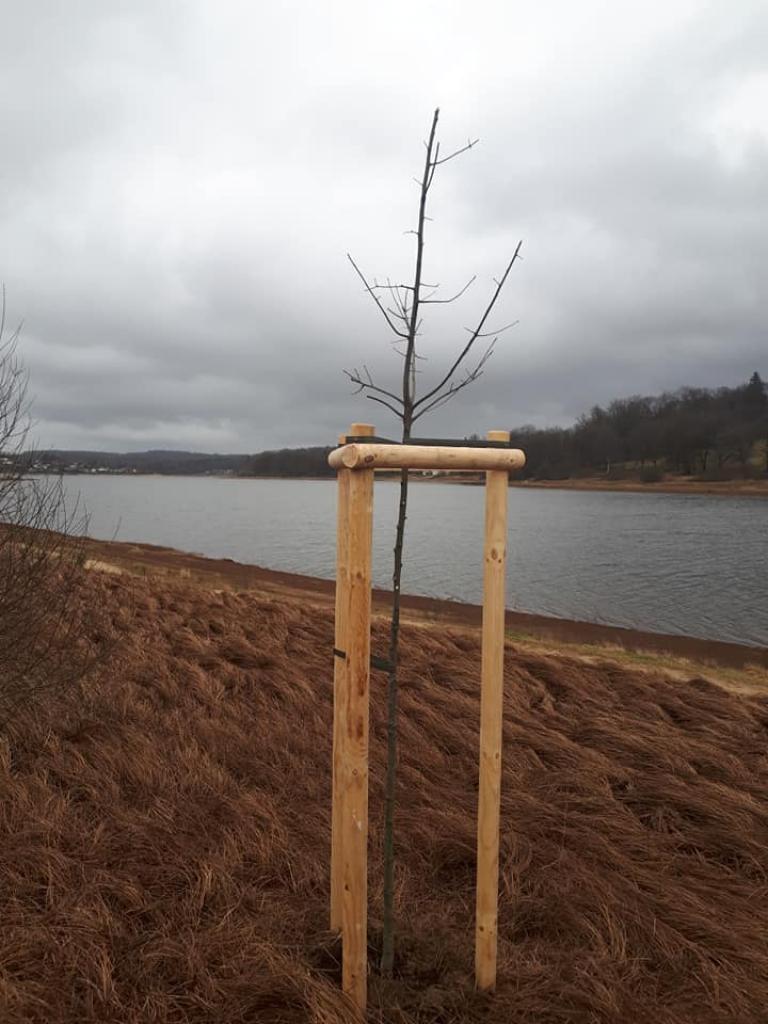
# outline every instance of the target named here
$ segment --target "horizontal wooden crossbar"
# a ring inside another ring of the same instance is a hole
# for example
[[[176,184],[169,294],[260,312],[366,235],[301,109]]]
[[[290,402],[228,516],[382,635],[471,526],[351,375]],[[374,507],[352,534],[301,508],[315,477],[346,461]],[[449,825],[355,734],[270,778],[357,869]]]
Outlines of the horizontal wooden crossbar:
[[[335,469],[404,469],[470,471],[484,471],[495,470],[510,471],[522,468],[525,464],[525,454],[519,449],[491,447],[486,448],[431,445],[411,445],[368,443],[351,443],[336,449],[330,453],[328,460],[330,466]]]

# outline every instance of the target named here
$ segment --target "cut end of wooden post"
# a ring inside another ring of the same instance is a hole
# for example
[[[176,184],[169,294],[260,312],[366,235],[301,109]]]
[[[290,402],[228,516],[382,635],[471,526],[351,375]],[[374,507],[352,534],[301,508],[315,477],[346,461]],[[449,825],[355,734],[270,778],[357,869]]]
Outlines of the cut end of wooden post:
[[[369,437],[375,436],[375,428],[373,425],[365,423],[352,423],[350,427],[349,434],[346,436],[354,437],[358,437],[362,436]],[[340,442],[342,443],[346,443],[346,437]]]

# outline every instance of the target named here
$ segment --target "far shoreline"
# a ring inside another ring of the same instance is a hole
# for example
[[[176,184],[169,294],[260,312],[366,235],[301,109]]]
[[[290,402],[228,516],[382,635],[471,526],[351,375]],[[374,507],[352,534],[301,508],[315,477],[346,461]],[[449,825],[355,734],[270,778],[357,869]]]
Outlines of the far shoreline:
[[[511,479],[509,487],[522,490],[562,490],[588,492],[718,496],[727,497],[768,498],[768,479],[737,479],[725,481],[705,481],[687,477],[674,477],[654,483],[643,483],[637,480],[623,480],[609,481],[598,477],[555,480],[527,480]],[[296,481],[334,481],[334,476],[240,475],[221,473],[203,473],[193,474],[177,473],[103,471],[99,472],[71,472],[60,474],[33,474],[72,477],[134,477],[237,480]],[[482,486],[483,480],[476,476],[431,478],[412,475],[409,482],[430,485]],[[376,474],[377,481],[399,482],[397,473]]]

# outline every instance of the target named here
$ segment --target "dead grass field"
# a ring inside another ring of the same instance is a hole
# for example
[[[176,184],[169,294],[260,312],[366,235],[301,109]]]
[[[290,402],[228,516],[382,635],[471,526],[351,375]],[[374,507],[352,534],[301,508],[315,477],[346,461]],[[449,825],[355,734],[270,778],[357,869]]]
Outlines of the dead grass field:
[[[0,743],[0,1020],[4,1023],[327,1024],[354,1020],[338,989],[338,947],[327,929],[333,612],[327,607],[256,592],[215,591],[188,580],[91,571],[80,596],[93,641],[113,646],[109,662],[53,717],[38,713]],[[407,625],[404,632],[400,782],[397,977],[387,984],[371,975],[370,1022],[572,1024],[765,1024],[768,1001],[768,696],[734,694],[702,678],[671,678],[646,665],[643,672],[593,654],[587,660],[507,645],[502,814],[499,986],[494,997],[476,995],[472,983],[479,644],[476,634],[456,627]],[[374,672],[372,686],[371,813],[371,958],[375,961],[381,900],[381,802],[384,756],[384,677]],[[374,650],[384,649],[384,625],[377,622]]]

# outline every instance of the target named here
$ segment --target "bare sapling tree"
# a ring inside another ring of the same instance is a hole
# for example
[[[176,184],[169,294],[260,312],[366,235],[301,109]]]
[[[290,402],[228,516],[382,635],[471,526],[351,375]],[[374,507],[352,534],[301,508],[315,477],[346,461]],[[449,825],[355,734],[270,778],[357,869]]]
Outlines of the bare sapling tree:
[[[445,298],[436,297],[439,286],[426,284],[424,280],[424,255],[428,200],[438,169],[474,147],[478,140],[472,140],[442,157],[437,136],[439,112],[436,108],[432,119],[421,178],[417,180],[419,195],[417,224],[411,232],[415,237],[415,262],[411,284],[369,280],[349,253],[349,261],[396,339],[395,346],[402,359],[402,376],[397,391],[379,386],[366,367],[345,372],[351,381],[369,400],[383,406],[398,419],[403,444],[411,441],[413,425],[424,416],[452,399],[482,375],[499,335],[514,324],[491,329],[489,322],[515,263],[520,258],[521,242],[517,244],[500,276],[494,279],[493,288],[475,325],[467,330],[468,336],[442,374],[419,394],[417,362],[421,357],[417,350],[425,308],[432,304],[450,304],[461,298],[476,280],[475,275],[453,294]],[[393,590],[388,658],[387,716],[387,759],[385,789],[384,856],[384,895],[381,969],[383,974],[391,975],[394,963],[394,871],[395,867],[394,822],[396,790],[397,747],[398,666],[403,555],[408,496],[408,470],[402,470],[400,478],[400,491],[394,551]]]
[[[6,331],[5,288],[0,301],[0,731],[19,713],[28,709],[38,698],[56,699],[70,683],[80,678],[91,653],[86,656],[86,643],[79,631],[79,611],[72,597],[82,574],[83,553],[82,544],[86,521],[76,506],[68,512],[61,479],[29,474],[32,458],[27,445],[31,425],[28,395],[28,375],[16,352],[20,329]]]

